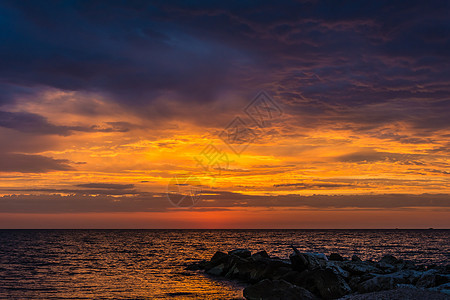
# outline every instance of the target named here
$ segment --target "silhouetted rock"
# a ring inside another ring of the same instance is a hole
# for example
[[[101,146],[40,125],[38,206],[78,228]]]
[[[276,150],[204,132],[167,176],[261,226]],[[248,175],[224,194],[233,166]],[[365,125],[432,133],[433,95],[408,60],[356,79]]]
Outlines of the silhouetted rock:
[[[201,261],[188,265],[186,270],[204,270],[207,274],[241,280],[254,285],[245,289],[246,299],[311,299],[316,296],[325,299],[332,299],[339,298],[352,293],[370,293],[393,289],[398,285],[416,287],[449,294],[450,283],[449,266],[432,266],[416,265],[412,262],[398,259],[391,255],[386,255],[377,262],[371,261],[363,261],[354,255],[351,260],[345,260],[337,253],[330,255],[329,260],[324,254],[310,253],[302,253],[296,248],[292,246],[293,252],[289,257],[289,261],[269,256],[264,250],[253,254],[247,249],[236,249],[226,253],[218,251],[214,254],[210,261]]]
[[[245,258],[251,257],[251,251],[247,249],[236,249],[231,251],[227,254],[231,255],[235,255],[240,257]]]
[[[382,271],[371,264],[367,262],[359,261],[344,261],[346,262],[342,262],[341,267],[345,270],[351,273],[351,274],[360,275],[368,273],[375,273],[380,274],[384,273]]]
[[[225,267],[225,264],[223,263],[221,263],[207,270],[206,271],[207,274],[214,275],[216,276],[223,275]]]
[[[394,265],[401,262],[401,261],[398,260],[398,259],[391,255],[385,255],[380,261],[380,262],[385,263],[390,265]]]
[[[223,252],[219,251],[217,251],[210,260],[211,261],[213,261],[227,256],[227,254]]]
[[[273,281],[266,279],[244,289],[243,294],[246,299],[251,300],[308,300],[317,299],[312,293],[307,290],[303,288],[289,283],[283,280],[275,280]]]
[[[263,250],[263,251],[258,252],[254,254],[251,256],[254,260],[269,259],[270,259],[270,257],[267,253],[267,252]]]
[[[445,284],[450,282],[450,277],[447,273],[447,275],[439,274],[439,270],[435,269],[430,270],[422,273],[416,284],[417,287],[426,288],[430,288]]]
[[[332,270],[328,269],[316,269],[316,270],[304,272],[301,276],[305,277],[303,283],[302,281],[302,286],[324,299],[334,299],[339,298],[352,292],[351,288],[341,276],[335,274]]]
[[[331,253],[329,257],[329,260],[334,261],[344,261],[344,259],[340,254],[336,253]]]
[[[359,284],[358,288],[358,292],[362,293],[366,293],[380,291],[392,289],[396,287],[396,285],[393,278],[391,277],[381,276],[377,276],[373,278],[365,281]]]
[[[356,255],[354,255],[351,257],[351,261],[356,262],[361,262],[362,260]]]
[[[326,256],[324,255],[323,254],[324,259],[319,259],[320,255],[309,253],[301,253],[293,246],[290,247],[295,251],[289,256],[292,266],[293,270],[299,271],[300,272],[307,269],[309,270],[313,270],[322,267],[325,263]],[[323,263],[320,263],[319,260],[323,260]]]

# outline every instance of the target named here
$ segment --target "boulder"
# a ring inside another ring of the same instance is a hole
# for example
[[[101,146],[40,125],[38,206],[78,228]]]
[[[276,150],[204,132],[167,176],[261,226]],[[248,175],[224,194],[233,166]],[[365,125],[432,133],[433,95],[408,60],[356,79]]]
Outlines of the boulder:
[[[392,265],[385,262],[380,262],[376,264],[376,267],[382,270],[386,273],[390,273],[395,272],[396,269],[395,266]]]
[[[217,255],[216,256],[217,252],[210,261],[205,263],[204,266],[205,271],[207,271],[223,263],[224,267],[229,265],[230,257],[231,256],[225,255],[227,254],[223,255],[219,254]]]
[[[389,277],[393,279],[395,284],[415,284],[422,274],[423,273],[413,270],[401,270],[396,272],[388,274],[382,275],[378,275],[381,277]]]
[[[267,279],[265,279],[251,286],[245,288],[243,292],[244,297],[249,300],[308,300],[317,299],[312,293],[302,287],[296,286],[287,282],[283,280],[276,280],[272,281]]]
[[[361,258],[360,259],[357,255],[353,255],[351,258],[351,261],[356,262],[361,262],[362,261]]]
[[[344,278],[349,278],[350,276],[349,272],[341,268],[336,262],[330,261],[326,264],[326,268],[331,269],[335,274],[343,277]]]
[[[374,292],[393,289],[397,286],[396,285],[393,278],[392,277],[382,276],[377,276],[373,278],[365,281],[359,284],[357,290],[360,293],[365,293]]]
[[[290,246],[293,248],[294,252],[289,257],[291,262],[292,268],[292,269],[296,271],[301,272],[305,270],[313,270],[319,268],[324,264],[327,262],[324,259],[322,264],[316,256],[315,254],[309,253],[300,253],[294,246]]]
[[[263,250],[263,251],[258,252],[254,254],[251,256],[253,260],[259,260],[266,259],[270,259],[270,257],[267,253],[267,252]]]
[[[227,256],[227,254],[223,252],[219,251],[217,251],[212,257],[210,260],[211,261],[213,261]]]
[[[371,264],[367,262],[359,261],[346,261],[340,264],[340,266],[345,270],[349,272],[354,275],[362,275],[370,273],[381,274],[384,272]]]
[[[224,276],[228,278],[240,278],[245,279],[245,274],[246,276],[249,272],[250,266],[249,267],[250,262],[247,260],[239,256],[234,255],[230,255],[228,261],[227,260],[228,263],[225,269]]]
[[[450,283],[446,283],[430,289],[428,290],[433,290],[438,292],[443,293],[450,296]]]
[[[336,253],[331,253],[329,257],[329,260],[332,261],[344,261],[344,259],[340,254]]]
[[[434,269],[430,270],[422,273],[416,284],[417,287],[426,288],[430,288],[438,286],[450,282],[449,275],[438,274],[438,270]]]
[[[341,276],[337,275],[330,269],[318,269],[311,271],[305,271],[297,275],[295,279],[296,284],[305,288],[324,299],[334,299],[342,297],[352,292],[351,288]]]
[[[223,263],[220,264],[215,266],[207,270],[206,269],[206,273],[211,275],[218,276],[223,275],[225,267],[225,264]]]
[[[246,258],[251,257],[251,251],[247,249],[234,249],[236,250],[229,251],[228,254],[230,255],[234,255],[238,256],[242,258]]]
[[[390,265],[394,265],[399,263],[402,262],[393,256],[391,255],[386,255],[381,258],[380,263],[385,263]]]

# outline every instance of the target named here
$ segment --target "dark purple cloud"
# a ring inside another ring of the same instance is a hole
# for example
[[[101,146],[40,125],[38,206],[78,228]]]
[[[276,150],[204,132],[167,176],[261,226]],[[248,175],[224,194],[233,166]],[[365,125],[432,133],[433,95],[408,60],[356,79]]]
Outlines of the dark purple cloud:
[[[40,135],[41,134],[53,134],[67,136],[71,134],[75,131],[86,132],[127,132],[128,130],[127,125],[132,125],[122,122],[110,122],[108,127],[102,128],[96,125],[88,126],[69,126],[55,125],[51,123],[44,117],[37,114],[25,112],[6,112],[0,110],[0,127],[3,127],[17,130],[22,132]]]
[[[8,153],[0,153],[0,172],[10,172],[33,173],[40,173],[54,171],[69,171],[75,169],[71,166],[71,162],[65,159],[55,159],[50,157],[39,155],[16,154]]]
[[[201,118],[195,116],[229,111],[221,95],[229,91],[241,101],[250,100],[259,89],[266,89],[284,106],[287,113],[297,118],[300,126],[311,127],[321,126],[346,127],[357,132],[374,130],[383,125],[404,122],[414,128],[416,134],[426,139],[436,131],[448,128],[450,80],[450,9],[447,1],[381,1],[371,2],[349,1],[283,1],[275,3],[270,1],[247,2],[181,1],[38,1],[3,1],[0,5],[0,24],[4,29],[0,34],[0,104],[11,103],[20,96],[29,95],[46,87],[103,94],[145,118],[155,122],[175,119],[184,119],[210,126],[225,126],[229,117]],[[65,135],[74,129],[47,124],[45,120],[32,116],[44,132]],[[241,103],[231,103],[235,109],[242,109]],[[397,137],[406,143],[413,142],[404,137]]]
[[[301,207],[320,209],[350,208],[369,209],[402,209],[426,207],[445,209],[450,208],[450,196],[445,194],[423,194],[419,195],[405,194],[359,195],[325,195],[303,196],[294,194],[281,196],[264,196],[246,195],[238,193],[213,191],[204,191],[208,194],[201,197],[209,201],[200,201],[194,210],[205,211],[214,211],[221,208],[240,207],[264,207],[268,208]],[[100,194],[94,195],[86,193],[79,193],[68,195],[52,194],[10,195],[0,196],[0,211],[4,213],[74,213],[97,212],[138,212],[169,211],[174,209],[169,202],[166,194],[152,193],[138,193],[132,196],[121,197],[116,193],[112,192],[111,194]]]

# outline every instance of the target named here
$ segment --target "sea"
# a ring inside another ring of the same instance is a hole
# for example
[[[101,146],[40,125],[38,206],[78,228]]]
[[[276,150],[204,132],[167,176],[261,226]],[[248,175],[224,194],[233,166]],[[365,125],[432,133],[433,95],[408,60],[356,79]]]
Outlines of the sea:
[[[334,252],[350,258],[354,253],[364,260],[369,259],[376,260],[389,253],[399,258],[410,260],[420,264],[450,264],[450,230],[0,230],[0,299],[242,299],[242,291],[245,286],[242,282],[224,280],[206,275],[198,271],[185,271],[186,264],[202,259],[209,259],[217,250],[226,251],[238,248],[245,248],[255,251],[266,250],[270,255],[286,259],[292,251],[289,245],[295,245],[301,252],[312,252],[329,254]]]

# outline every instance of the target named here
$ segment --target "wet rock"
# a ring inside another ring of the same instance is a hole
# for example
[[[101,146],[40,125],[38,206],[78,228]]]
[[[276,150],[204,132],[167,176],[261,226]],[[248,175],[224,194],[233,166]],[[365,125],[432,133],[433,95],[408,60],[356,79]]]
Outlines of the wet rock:
[[[206,262],[204,266],[205,271],[207,271],[221,264],[225,265],[223,266],[228,266],[230,258],[229,256],[223,253],[225,255],[217,254],[217,251],[216,253],[209,262]]]
[[[384,264],[394,265],[399,263],[402,262],[393,256],[391,255],[385,255],[385,257],[384,255],[380,261],[380,263],[386,263]]]
[[[207,270],[206,273],[211,275],[218,276],[223,275],[225,267],[225,264],[223,263],[220,264],[215,266]]]
[[[397,286],[396,285],[393,278],[391,277],[381,276],[377,276],[373,278],[365,281],[359,284],[358,289],[357,287],[358,292],[363,293],[375,292],[380,291],[393,289]]]
[[[326,268],[330,269],[337,275],[339,275],[343,277],[344,278],[348,278],[350,277],[350,273],[341,268],[336,262],[330,261],[326,264]]]
[[[352,274],[357,275],[361,275],[365,274],[370,273],[382,274],[384,272],[371,264],[367,262],[359,261],[346,261],[341,264],[342,268]]]
[[[305,271],[295,275],[297,276],[292,278],[294,283],[305,288],[324,299],[334,299],[339,298],[352,292],[351,288],[341,276],[337,275],[330,269],[318,269],[311,271]]]
[[[348,283],[350,287],[353,291],[356,291],[358,288],[359,284],[363,281],[361,277],[359,276],[352,276],[348,281]]]
[[[263,251],[258,252],[252,255],[251,257],[255,260],[270,259],[270,257],[267,252],[263,250]]]
[[[309,253],[301,253],[293,246],[290,247],[295,251],[289,257],[291,262],[292,268],[293,270],[301,272],[301,271],[306,270],[313,270],[321,267],[322,265],[319,261],[315,254]],[[322,261],[325,263],[325,260]]]
[[[234,249],[236,250],[229,251],[228,254],[230,255],[234,255],[238,256],[242,258],[247,258],[251,257],[251,251],[247,249]]]
[[[329,257],[329,260],[332,261],[344,261],[344,259],[340,254],[336,253],[331,253]]]
[[[249,263],[246,259],[245,259],[235,255],[230,255],[228,260],[227,263],[228,263],[226,268],[225,269],[224,276],[228,278],[234,278],[243,277],[244,272],[244,268],[245,269],[249,268],[245,265]],[[239,275],[240,271],[242,276]]]
[[[246,299],[251,300],[301,300],[303,299],[308,300],[317,299],[312,293],[307,290],[303,288],[289,283],[283,280],[276,280],[272,281],[267,279],[265,279],[254,285],[248,287],[244,289],[243,294]]]
[[[438,274],[439,271],[435,269],[430,270],[422,273],[416,284],[417,287],[426,288],[430,288],[438,286],[450,282],[450,279],[449,275]]]
[[[351,261],[356,262],[361,262],[362,261],[361,258],[360,259],[357,255],[353,255],[351,258]]]
[[[450,283],[445,283],[447,284],[443,284],[438,286],[434,288],[428,289],[431,290],[436,291],[442,293],[443,293],[450,296]]]
[[[382,275],[378,275],[381,277],[389,277],[393,279],[395,284],[415,284],[422,274],[423,273],[413,270],[402,270],[393,273]]]
[[[229,256],[225,253],[220,251],[217,251],[210,260],[211,261],[213,261],[221,258]]]

